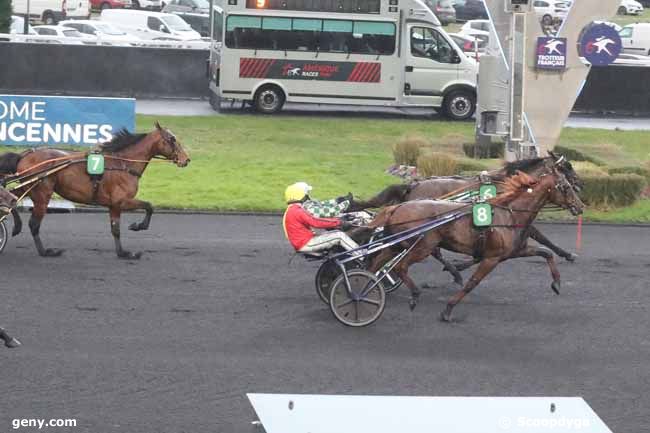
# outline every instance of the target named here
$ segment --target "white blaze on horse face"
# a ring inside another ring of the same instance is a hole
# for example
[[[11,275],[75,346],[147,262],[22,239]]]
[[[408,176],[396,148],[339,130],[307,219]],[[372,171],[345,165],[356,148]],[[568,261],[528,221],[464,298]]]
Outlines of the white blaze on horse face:
[[[527,191],[529,193],[533,193],[533,189],[532,188],[528,188]]]

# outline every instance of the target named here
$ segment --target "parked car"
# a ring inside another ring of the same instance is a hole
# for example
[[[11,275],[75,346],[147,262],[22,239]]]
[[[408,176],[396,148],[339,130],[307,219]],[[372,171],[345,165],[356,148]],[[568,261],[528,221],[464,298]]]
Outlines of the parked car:
[[[23,17],[17,16],[12,16],[11,19],[10,30],[10,34],[24,34],[24,29],[25,21]],[[37,34],[31,25],[28,24],[28,33],[26,34],[33,35],[37,35]]]
[[[476,38],[482,41],[487,44],[489,40],[492,23],[488,20],[470,20],[463,25],[458,33],[462,35],[467,37]]]
[[[552,0],[535,0],[533,4],[536,13],[542,24],[546,26],[552,25],[565,20],[568,13],[569,9],[564,2]]]
[[[624,27],[619,33],[623,46],[624,53],[646,55],[650,56],[650,23],[637,23],[635,24],[630,24]]]
[[[644,8],[642,4],[634,0],[622,0],[617,13],[620,15],[640,15],[644,12]]]
[[[62,26],[40,25],[42,26],[35,26],[34,29],[40,36],[52,36],[61,40],[70,39],[62,42],[67,44],[80,45],[91,42],[94,38],[89,37],[89,35],[84,35],[74,28]]]
[[[456,12],[453,6],[452,0],[424,0],[425,3],[431,10],[436,16],[442,25],[445,26],[451,23],[456,23]]]
[[[99,10],[112,9],[131,8],[133,5],[131,0],[90,0],[91,5],[93,9]]]
[[[144,10],[157,11],[161,11],[163,8],[163,4],[162,0],[132,0],[132,9]]]
[[[116,27],[128,33],[143,39],[158,40],[175,40],[180,41],[201,40],[201,35],[197,32],[178,15],[158,12],[139,11],[131,10],[103,10],[101,16],[101,21],[111,23]]]
[[[29,1],[29,17],[40,21],[47,25],[53,25],[62,20],[67,19],[86,19],[90,17],[89,0],[13,0],[13,12],[18,15],[25,16],[28,14],[28,1]]]
[[[193,13],[208,14],[210,5],[208,1],[204,0],[170,0],[163,9],[162,11],[166,13],[176,13],[180,12],[187,13]]]
[[[75,29],[84,35],[97,39],[98,42],[106,41],[108,40],[110,45],[130,45],[137,38],[117,28],[109,23],[93,20],[82,20],[80,21],[62,21],[59,25]]]
[[[614,62],[614,64],[618,65],[635,66],[639,66],[650,67],[650,57],[643,55],[637,55],[633,54],[621,53],[618,58]]]
[[[487,41],[457,33],[450,33],[449,35],[463,52],[467,56],[475,60],[479,61],[481,56],[485,53],[485,49],[487,45]]]
[[[488,14],[484,4],[482,0],[454,0],[453,6],[456,12],[456,21],[466,21],[480,19],[488,19]]]

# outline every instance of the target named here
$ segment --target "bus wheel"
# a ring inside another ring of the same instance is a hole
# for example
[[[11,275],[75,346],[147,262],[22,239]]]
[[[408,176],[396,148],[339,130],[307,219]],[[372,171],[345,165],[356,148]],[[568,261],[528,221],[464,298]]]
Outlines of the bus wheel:
[[[273,85],[268,85],[261,88],[256,92],[254,102],[256,110],[264,114],[271,114],[276,113],[281,110],[285,100],[284,92],[277,86]]]
[[[444,111],[445,116],[452,120],[466,120],[472,117],[476,109],[476,98],[472,91],[461,89],[459,90],[455,90],[449,93],[444,99],[442,108]]]

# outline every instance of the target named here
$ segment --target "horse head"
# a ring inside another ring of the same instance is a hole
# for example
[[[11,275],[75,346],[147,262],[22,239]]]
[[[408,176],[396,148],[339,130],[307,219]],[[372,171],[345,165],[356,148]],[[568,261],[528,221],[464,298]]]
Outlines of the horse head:
[[[189,156],[186,152],[182,145],[177,139],[175,135],[168,129],[163,127],[156,121],[155,126],[159,136],[160,137],[157,143],[158,147],[158,153],[172,161],[179,167],[185,167],[189,164],[190,160]]]

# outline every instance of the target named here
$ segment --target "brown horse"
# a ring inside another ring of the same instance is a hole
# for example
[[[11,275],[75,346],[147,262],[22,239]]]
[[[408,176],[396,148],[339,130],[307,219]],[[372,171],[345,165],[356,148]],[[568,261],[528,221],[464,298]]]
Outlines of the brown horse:
[[[396,266],[395,271],[411,290],[410,308],[415,308],[420,291],[417,285],[408,275],[408,269],[412,264],[420,262],[429,256],[435,248],[440,248],[480,258],[478,268],[460,291],[450,299],[440,318],[445,321],[450,321],[453,308],[493,270],[500,262],[517,257],[542,256],[547,260],[554,280],[552,288],[558,293],[560,285],[560,278],[553,255],[543,248],[528,247],[526,243],[529,230],[538,213],[548,202],[569,210],[574,215],[581,214],[584,207],[573,186],[561,172],[552,164],[547,163],[547,172],[535,178],[522,172],[506,179],[503,194],[490,201],[494,210],[493,225],[486,229],[474,228],[471,212],[464,216],[435,230],[427,232],[410,253]],[[385,208],[369,226],[370,228],[385,227],[389,234],[395,233],[415,227],[449,212],[471,207],[467,204],[444,201],[420,200]],[[369,268],[371,272],[376,271],[398,252],[387,248],[374,259]],[[404,241],[401,247],[409,247],[416,240]]]
[[[42,256],[60,256],[64,250],[44,248],[39,233],[42,220],[46,214],[47,206],[54,192],[73,202],[85,204],[101,205],[109,208],[111,231],[114,238],[116,251],[119,258],[128,259],[139,259],[142,254],[125,251],[122,247],[120,239],[120,218],[122,211],[142,209],[146,212],[142,222],[132,224],[129,229],[135,231],[148,230],[153,210],[151,203],[135,199],[138,189],[139,179],[143,174],[149,162],[155,157],[162,157],[181,167],[187,166],[190,159],[180,143],[172,132],[156,123],[155,130],[147,134],[132,134],[124,130],[117,133],[110,142],[100,145],[99,150],[105,157],[105,173],[100,177],[90,176],[86,171],[86,152],[74,152],[45,148],[23,153],[16,161],[15,154],[7,155],[7,159],[15,161],[12,172],[29,174],[31,170],[39,169],[68,161],[73,163],[39,182],[29,193],[34,205],[29,225],[38,253]],[[0,160],[0,166],[8,169],[4,155]],[[16,226],[21,227],[19,215]],[[19,195],[26,191],[18,191]]]
[[[481,181],[478,176],[465,177],[457,176],[449,176],[447,177],[433,177],[420,181],[416,181],[409,184],[396,184],[388,187],[367,201],[354,200],[350,207],[350,211],[355,211],[392,205],[414,200],[425,199],[438,199],[448,194],[467,188],[478,187]],[[501,181],[519,171],[535,176],[545,170],[545,158],[539,158],[508,163],[499,170],[488,172],[488,177],[494,181]],[[564,250],[553,243],[532,225],[529,234],[531,238],[550,249],[559,256],[571,262],[575,261],[577,256]],[[566,177],[570,183],[580,189],[582,185],[570,162],[549,151],[554,161],[561,161],[558,168]],[[444,261],[438,253],[434,251],[434,257],[443,263],[447,269],[452,273],[458,283],[458,275],[454,272],[455,268]],[[467,264],[458,269],[467,268]]]

